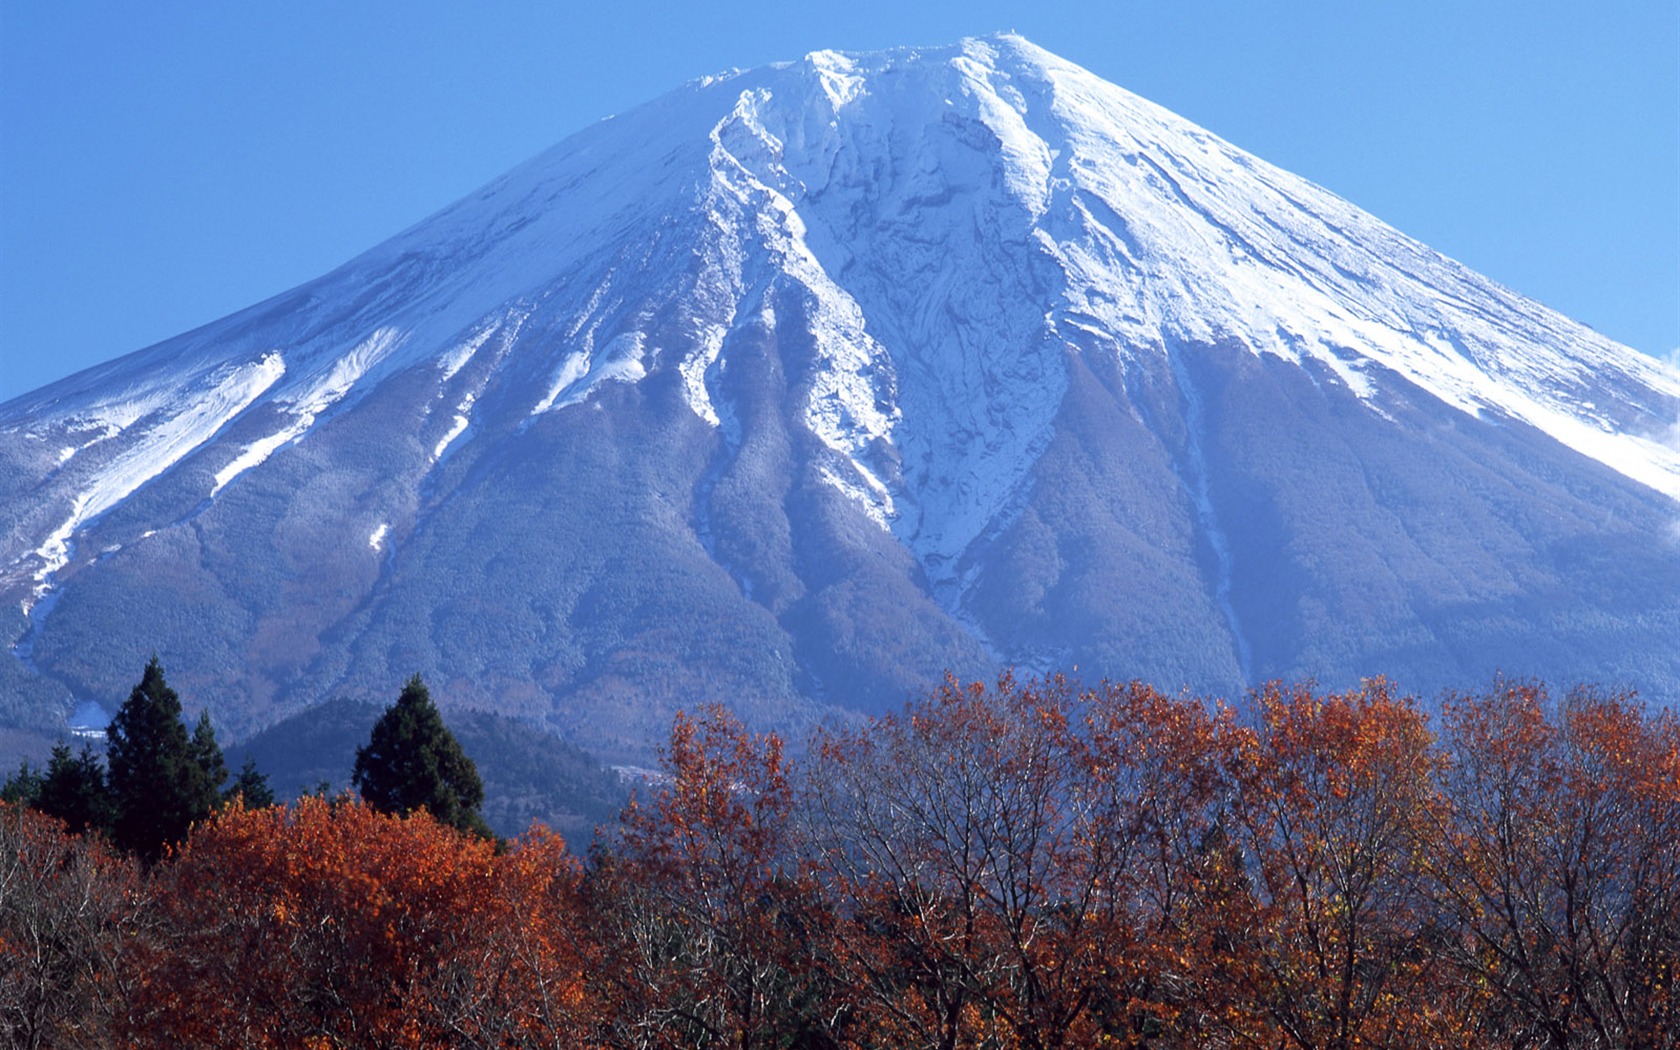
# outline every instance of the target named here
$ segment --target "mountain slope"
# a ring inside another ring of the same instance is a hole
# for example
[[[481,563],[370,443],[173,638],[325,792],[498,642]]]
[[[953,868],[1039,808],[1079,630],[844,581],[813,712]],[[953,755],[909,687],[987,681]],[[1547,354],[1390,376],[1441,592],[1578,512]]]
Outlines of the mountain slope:
[[[2,674],[24,701],[9,717],[47,726],[72,697],[115,697],[150,650],[237,735],[336,695],[377,697],[418,669],[443,697],[521,717],[613,754],[642,755],[676,706],[720,697],[765,726],[799,726],[828,709],[890,705],[947,667],[969,675],[1011,662],[1225,691],[1277,675],[1339,683],[1382,671],[1424,690],[1507,670],[1636,685],[1661,697],[1680,696],[1679,375],[1468,271],[1330,195],[1025,42],[1007,35],[946,48],[838,55],[706,79],[584,132],[327,276],[234,316],[0,406],[0,575],[15,655]]]

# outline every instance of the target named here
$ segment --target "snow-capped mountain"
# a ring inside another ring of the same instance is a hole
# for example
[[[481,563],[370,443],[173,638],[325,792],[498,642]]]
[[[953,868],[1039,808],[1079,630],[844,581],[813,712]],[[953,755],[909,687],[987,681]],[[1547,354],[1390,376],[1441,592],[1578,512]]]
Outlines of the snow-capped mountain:
[[[839,707],[891,705],[947,668],[969,675],[1010,663],[1225,693],[1279,675],[1338,685],[1383,672],[1418,690],[1483,684],[1494,671],[1637,687],[1665,701],[1680,696],[1680,374],[1482,278],[1330,194],[1018,38],[1004,35],[944,48],[838,55],[707,78],[587,130],[321,279],[210,325],[0,405],[0,581],[13,723],[45,730],[77,699],[119,700],[149,652],[235,736],[337,695],[384,696],[416,669],[452,702],[510,712],[612,753],[641,754],[677,706],[722,698],[762,725],[794,725]]]

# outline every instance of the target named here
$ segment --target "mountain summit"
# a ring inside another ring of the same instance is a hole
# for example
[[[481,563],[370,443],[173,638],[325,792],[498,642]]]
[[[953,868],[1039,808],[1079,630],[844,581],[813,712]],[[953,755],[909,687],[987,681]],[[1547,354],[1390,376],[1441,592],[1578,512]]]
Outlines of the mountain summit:
[[[762,726],[803,724],[825,709],[891,706],[947,668],[969,675],[1012,664],[1226,693],[1271,677],[1313,677],[1332,687],[1382,672],[1417,690],[1482,683],[1495,671],[1636,686],[1662,699],[1680,698],[1680,374],[1468,271],[1339,199],[1014,36],[938,48],[838,54],[704,79],[583,132],[330,274],[236,315],[0,405],[0,628],[12,646],[0,682],[18,700],[7,721],[46,730],[77,700],[115,697],[150,651],[237,736],[335,696],[383,696],[417,670],[453,703],[501,710],[613,754],[641,755],[679,705],[721,698]]]

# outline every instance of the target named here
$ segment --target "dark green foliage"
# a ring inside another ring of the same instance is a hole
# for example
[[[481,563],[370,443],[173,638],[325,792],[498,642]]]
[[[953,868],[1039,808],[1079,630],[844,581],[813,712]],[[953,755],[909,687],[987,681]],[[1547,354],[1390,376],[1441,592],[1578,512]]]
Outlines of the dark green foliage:
[[[475,766],[443,721],[419,675],[412,676],[396,702],[374,725],[369,744],[358,749],[351,779],[369,805],[383,812],[404,816],[423,807],[437,820],[464,832],[493,837],[478,810],[484,799],[483,785]]]
[[[39,793],[32,806],[38,810],[63,821],[71,833],[80,834],[90,829],[107,833],[111,830],[114,816],[113,801],[107,786],[104,769],[90,745],[84,745],[80,755],[74,757],[66,744],[54,746],[45,776],[41,779]]]
[[[9,777],[0,788],[0,801],[29,806],[33,806],[39,796],[42,780],[41,772],[29,766],[28,760],[24,760],[20,764],[18,771]]]
[[[524,721],[484,711],[452,712],[449,729],[474,761],[484,786],[485,802],[479,811],[496,834],[511,838],[523,833],[538,820],[573,842],[589,842],[599,825],[609,824],[628,801],[628,788],[596,756],[548,731]],[[330,795],[348,784],[358,745],[366,743],[384,707],[350,699],[336,699],[291,716],[228,749],[228,762],[234,766],[249,759],[262,769],[276,796],[289,800],[305,794]]]
[[[231,801],[238,797],[248,809],[262,808],[275,804],[276,798],[266,776],[257,769],[254,759],[247,757],[237,777],[224,793],[224,800]]]
[[[212,791],[218,791],[228,776],[226,762],[216,739],[207,711],[202,713],[191,738],[190,748],[193,759],[203,770]]]
[[[114,839],[118,846],[136,854],[148,863],[157,860],[166,847],[182,841],[192,824],[207,817],[220,803],[214,771],[219,768],[225,779],[225,769],[206,720],[200,720],[199,731],[190,736],[181,720],[180,697],[167,684],[156,656],[148,663],[143,676],[108,727],[109,782],[115,805]]]

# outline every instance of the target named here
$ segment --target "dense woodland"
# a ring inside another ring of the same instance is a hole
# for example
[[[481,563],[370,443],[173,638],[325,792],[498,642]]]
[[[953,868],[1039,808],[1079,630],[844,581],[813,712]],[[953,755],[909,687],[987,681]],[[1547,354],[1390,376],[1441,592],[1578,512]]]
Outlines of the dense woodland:
[[[451,799],[392,792],[397,714],[434,734],[412,681],[358,756],[358,793],[257,806],[253,770],[157,850],[135,845],[118,816],[94,816],[81,832],[42,811],[42,791],[0,809],[0,1022],[15,1046],[824,1048],[1285,1047],[1672,1047],[1680,1030],[1680,722],[1626,697],[1509,683],[1443,700],[1434,718],[1379,679],[1346,694],[1270,685],[1239,709],[1166,695],[1139,683],[1082,689],[1061,678],[1022,682],[1005,677],[992,684],[948,682],[897,714],[817,734],[792,759],[779,738],[750,732],[719,707],[677,718],[665,754],[665,772],[587,845],[538,827],[512,842],[484,835],[462,767]],[[212,767],[201,739],[189,762]]]

